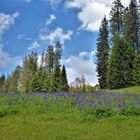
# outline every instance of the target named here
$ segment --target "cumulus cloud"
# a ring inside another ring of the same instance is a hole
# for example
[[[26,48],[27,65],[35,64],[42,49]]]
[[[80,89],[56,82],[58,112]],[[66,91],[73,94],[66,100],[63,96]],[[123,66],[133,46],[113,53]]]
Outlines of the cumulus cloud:
[[[80,29],[81,29],[93,32],[97,31],[99,28],[101,21],[105,15],[108,17],[109,17],[109,11],[110,13],[112,2],[115,0],[106,0],[108,1],[102,0],[83,0],[85,1],[79,0],[69,0],[65,2],[65,6],[67,9],[71,8],[75,8],[79,9],[79,11],[77,15],[78,18],[81,23]],[[122,2],[124,5],[128,5],[129,1],[127,0],[122,0]]]
[[[46,22],[46,26],[51,24],[56,18],[55,15],[51,14],[49,17],[49,18]]]
[[[0,69],[4,69],[12,65],[13,66],[15,66],[21,64],[22,59],[20,58],[22,57],[16,56],[10,56],[9,53],[5,52],[4,53],[3,46],[4,45],[0,44]]]
[[[13,13],[15,14],[10,15],[2,13],[0,13],[0,38],[1,38],[5,31],[9,29],[11,25],[15,24],[16,17],[17,18],[20,14],[17,12]]]
[[[42,34],[40,34],[39,38],[41,41],[48,42],[52,44],[53,44],[57,41],[60,41],[61,44],[65,44],[63,43],[67,40],[71,40],[71,35],[72,37],[73,31],[71,30],[69,30],[65,32],[62,28],[58,27],[56,29],[49,34],[48,33]]]
[[[10,54],[4,51],[4,45],[2,43],[2,37],[5,32],[12,26],[10,25],[14,25],[15,23],[16,18],[20,15],[18,12],[13,13],[15,14],[10,15],[2,13],[0,13],[0,68],[3,69],[1,68],[6,68],[11,65],[15,65],[14,66],[20,63],[21,62],[21,58],[17,56],[10,56]]]
[[[67,59],[62,62],[66,65],[68,78],[69,82],[73,82],[74,80],[74,78],[79,77],[82,75],[84,75],[87,80],[90,84],[94,85],[98,83],[96,69],[96,65],[93,60],[93,58],[95,54],[94,50],[93,52],[80,52],[78,56],[71,56]]]

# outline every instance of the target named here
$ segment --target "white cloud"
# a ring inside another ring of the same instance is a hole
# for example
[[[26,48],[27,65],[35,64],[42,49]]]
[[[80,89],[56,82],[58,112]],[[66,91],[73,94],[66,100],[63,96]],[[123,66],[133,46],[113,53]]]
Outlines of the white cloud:
[[[45,33],[46,34],[40,34],[39,38],[41,41],[48,42],[52,44],[53,44],[57,41],[61,41],[59,42],[63,45],[66,40],[71,40],[71,37],[73,33],[73,31],[69,30],[65,32],[64,31],[62,28],[58,27],[54,30],[54,31],[49,34]]]
[[[17,56],[11,56],[6,52],[4,52],[3,47],[2,43],[1,45],[0,43],[0,69],[4,69],[9,67],[10,66],[15,66],[21,64],[22,60],[21,57]]]
[[[81,77],[79,76],[84,75],[86,79],[87,79],[90,84],[94,85],[98,83],[96,69],[96,65],[93,61],[93,57],[95,54],[94,50],[93,52],[82,52],[78,54],[80,55],[76,56],[71,56],[67,59],[62,62],[66,65],[68,78],[69,82],[73,82],[76,77]]]
[[[93,32],[98,30],[100,25],[101,21],[105,15],[108,17],[109,17],[109,15],[111,8],[112,3],[114,0],[84,0],[85,1],[81,0],[68,0],[67,2],[66,0],[65,7],[68,8],[76,8],[80,9],[79,13],[77,15],[78,18],[81,23],[80,29],[82,29]],[[128,5],[129,1],[127,0],[122,0],[122,2],[125,6]]]
[[[15,14],[10,15],[2,13],[0,13],[0,68],[6,68],[10,66],[10,65],[14,66],[18,64],[20,64],[21,60],[21,57],[17,56],[10,56],[9,53],[5,52],[4,49],[4,45],[1,43],[3,34],[12,26],[10,25],[14,25],[15,24],[15,20],[20,14],[17,12],[13,13]]]
[[[55,15],[51,14],[49,17],[49,18],[46,22],[46,26],[50,25],[56,18]]]
[[[28,49],[29,50],[31,50],[36,49],[40,47],[40,43],[39,45],[38,41],[34,41],[30,46]]]
[[[45,0],[43,1],[49,2],[53,9],[57,9],[55,8],[60,4],[62,0]]]
[[[11,25],[15,24],[15,20],[20,14],[17,12],[13,13],[15,14],[10,15],[2,13],[0,13],[0,38],[1,38],[5,31],[9,29]]]

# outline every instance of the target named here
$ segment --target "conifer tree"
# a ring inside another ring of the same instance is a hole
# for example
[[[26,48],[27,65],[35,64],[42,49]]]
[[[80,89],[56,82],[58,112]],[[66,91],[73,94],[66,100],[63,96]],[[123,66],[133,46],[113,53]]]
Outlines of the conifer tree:
[[[58,67],[56,66],[60,65],[60,61],[62,57],[62,48],[60,43],[58,42],[60,41],[58,41],[55,46],[54,57],[54,67]]]
[[[111,55],[109,68],[108,75],[108,87],[111,89],[115,89],[125,87],[128,85],[130,85],[132,81],[132,72],[133,68],[134,52],[132,48],[126,40],[125,42],[125,39],[120,37],[118,34],[114,39],[113,42],[114,45],[112,49],[112,53]]]
[[[118,34],[122,35],[123,33],[123,26],[124,20],[123,19],[124,11],[124,7],[121,2],[121,0],[115,0],[112,7],[110,14],[110,29],[112,37],[112,38],[116,36]]]
[[[56,92],[60,92],[61,90],[61,70],[60,65],[56,65],[58,66],[55,66],[54,74],[53,75],[53,80],[52,78],[53,82],[53,85],[52,85],[54,89],[53,91]]]
[[[0,78],[0,89],[3,90],[5,81],[5,75],[3,74]]]
[[[34,75],[37,70],[38,67],[37,66],[38,57],[37,53],[32,52],[30,55],[28,55],[24,58],[22,70],[21,79],[21,91],[24,92],[28,92],[30,91],[30,87],[31,81]]]
[[[135,52],[138,52],[139,48],[139,28],[140,24],[139,20],[140,21],[139,17],[138,8],[137,1],[135,0],[131,0],[129,6],[125,11],[124,22],[125,20],[124,29],[124,35],[126,40],[128,40],[128,43],[129,41],[131,47],[133,48]]]
[[[97,41],[97,54],[96,52],[97,60],[97,68],[98,78],[99,84],[101,88],[107,88],[107,73],[108,67],[109,51],[109,35],[108,26],[108,22],[105,16],[104,19],[103,19],[100,27],[99,34]]]
[[[45,56],[45,64],[46,70],[50,73],[52,73],[54,70],[54,48],[51,44],[50,47],[49,45],[46,53]]]
[[[140,54],[137,54],[134,60],[133,66],[134,66],[133,73],[132,77],[133,75],[133,81],[134,85],[140,85]]]
[[[61,86],[61,91],[67,92],[69,89],[69,85],[68,84],[66,70],[64,64],[62,68],[61,80],[61,84],[62,88]]]
[[[11,76],[10,83],[9,84],[9,88],[10,92],[17,93],[19,90],[20,85],[20,81],[21,67],[19,66],[17,66],[15,70],[13,72]]]

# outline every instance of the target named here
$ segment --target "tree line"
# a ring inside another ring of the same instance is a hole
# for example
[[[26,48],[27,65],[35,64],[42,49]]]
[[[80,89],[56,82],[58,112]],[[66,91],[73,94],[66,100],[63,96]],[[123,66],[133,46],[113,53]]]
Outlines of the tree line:
[[[17,66],[15,70],[9,75],[6,78],[3,74],[0,78],[0,89],[4,90],[6,92],[11,92],[16,93],[21,92],[25,93],[32,92],[59,92],[64,91],[62,92],[67,92],[69,89],[67,78],[66,70],[64,64],[63,66],[61,65],[62,53],[62,48],[60,43],[58,41],[55,46],[49,45],[47,49],[48,50],[44,50],[41,56],[40,64],[38,64],[39,56],[37,53],[33,52],[30,54],[24,57],[22,66]]]
[[[103,89],[109,88],[110,89],[115,89],[127,87],[129,86],[140,85],[140,10],[138,4],[136,0],[130,0],[129,6],[125,8],[123,4],[122,6],[121,0],[115,0],[113,3],[112,8],[110,14],[110,18],[108,21],[106,17],[103,18],[101,24],[97,41],[97,54],[96,52],[97,60],[97,65],[98,79],[100,87]]]

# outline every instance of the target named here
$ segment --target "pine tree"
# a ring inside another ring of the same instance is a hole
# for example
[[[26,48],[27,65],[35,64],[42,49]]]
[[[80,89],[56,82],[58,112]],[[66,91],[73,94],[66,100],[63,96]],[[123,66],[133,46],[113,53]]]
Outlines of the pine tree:
[[[19,92],[20,82],[20,81],[21,67],[19,66],[17,66],[15,70],[13,72],[11,76],[10,82],[9,85],[9,91],[15,93]]]
[[[60,92],[61,90],[61,70],[60,65],[56,65],[58,66],[55,66],[54,74],[53,75],[53,80],[52,78],[53,82],[54,92]]]
[[[54,59],[54,64],[55,66],[60,65],[60,61],[62,57],[62,51],[61,44],[58,42],[60,41],[58,41],[55,46]]]
[[[116,36],[118,34],[122,35],[123,33],[123,26],[124,20],[123,19],[124,11],[124,7],[121,2],[121,0],[115,0],[113,4],[113,6],[111,10],[110,15],[111,16],[110,19],[110,29],[112,37],[112,38]]]
[[[46,83],[47,79],[47,74],[45,70],[41,68],[34,74],[34,75],[31,82],[31,91],[34,92],[45,92],[49,91],[49,85],[48,82],[46,87]]]
[[[140,54],[137,54],[134,60],[134,64],[133,65],[134,67],[133,72],[133,76],[132,74],[133,78],[134,85],[140,85]]]
[[[37,65],[38,57],[37,53],[32,52],[32,53],[24,58],[22,70],[21,79],[21,91],[24,92],[29,92],[30,90],[31,81],[34,75],[37,70],[38,66]]]
[[[125,39],[120,37],[118,34],[114,39],[113,41],[114,45],[112,49],[112,53],[111,55],[109,68],[108,75],[108,87],[111,89],[115,89],[125,87],[131,85],[132,79],[133,62],[134,58],[134,52],[132,48],[126,40],[125,42]]]
[[[130,45],[131,46],[132,46],[135,52],[138,52],[139,48],[139,24],[140,26],[139,21],[138,6],[136,0],[131,0],[129,6],[125,11],[124,22],[125,20],[124,29],[124,33],[125,39],[129,41]]]
[[[64,64],[62,68],[61,80],[61,84],[62,88],[61,86],[61,91],[67,92],[69,89],[69,85],[68,84],[66,70]]]
[[[3,90],[5,81],[5,75],[3,74],[0,78],[0,89]]]
[[[102,89],[105,88],[103,89],[107,88],[107,73],[108,67],[109,51],[109,35],[108,26],[108,22],[105,16],[104,19],[102,21],[99,32],[99,36],[97,42],[97,55],[96,53],[97,59],[97,66],[98,78],[99,84]]]
[[[54,47],[50,45],[50,47],[49,45],[46,53],[45,56],[45,64],[46,70],[50,73],[52,73],[54,70]]]
[[[6,79],[5,78],[4,89],[5,92],[10,92],[9,86],[10,88],[11,75],[8,75]]]

